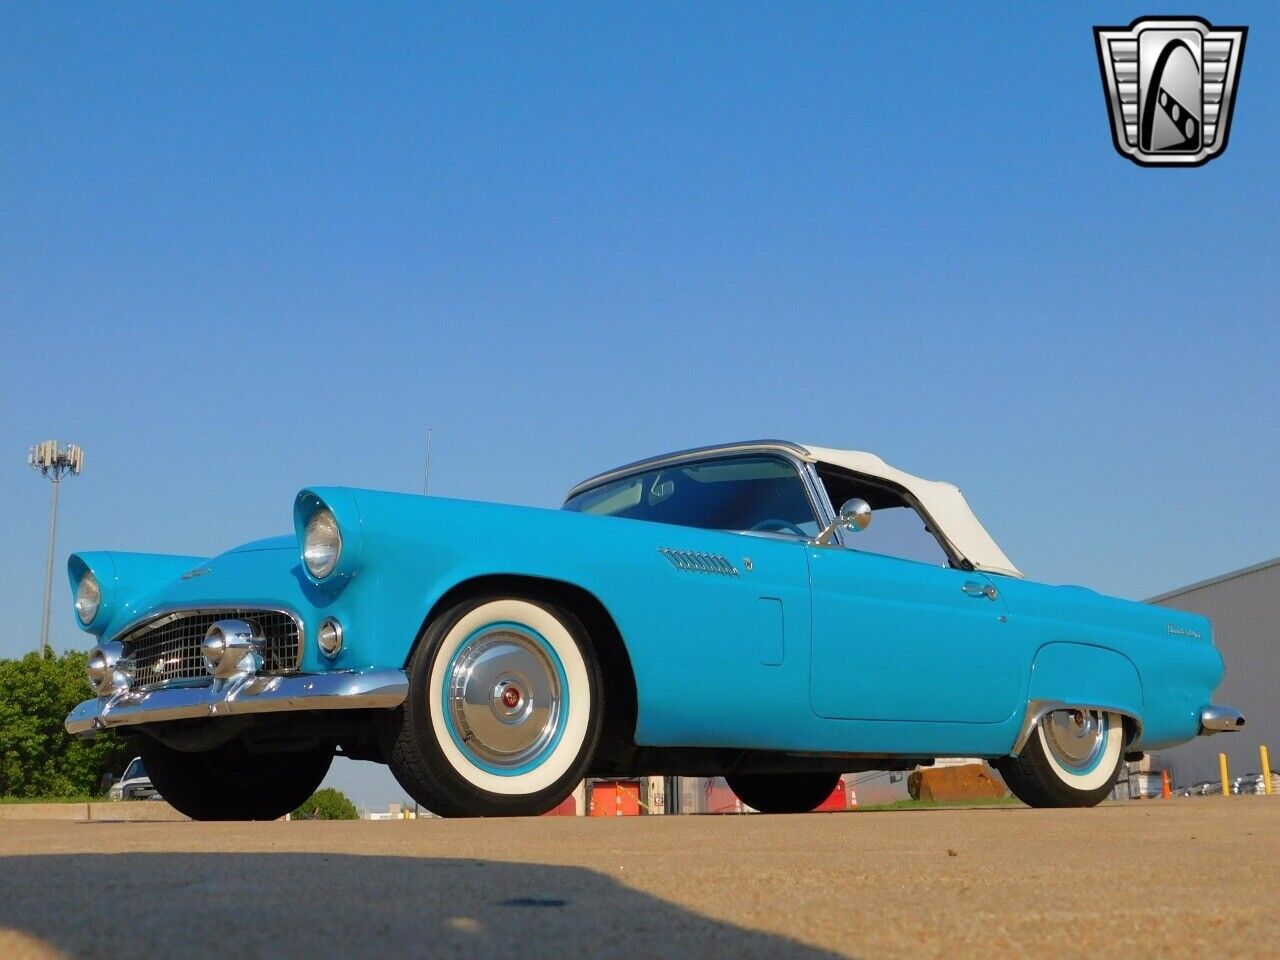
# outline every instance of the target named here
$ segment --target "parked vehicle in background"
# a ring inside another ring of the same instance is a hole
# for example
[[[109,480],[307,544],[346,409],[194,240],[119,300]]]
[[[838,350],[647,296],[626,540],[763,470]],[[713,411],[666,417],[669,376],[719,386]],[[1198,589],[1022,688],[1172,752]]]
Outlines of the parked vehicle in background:
[[[327,486],[303,489],[293,501],[294,534],[247,543],[214,558],[78,552],[67,565],[77,620],[99,642],[87,660],[93,697],[74,708],[64,726],[75,736],[111,729],[133,732],[154,783],[175,808],[195,819],[273,819],[293,810],[317,789],[335,755],[387,763],[406,792],[427,809],[444,816],[533,815],[553,809],[586,777],[723,776],[741,803],[766,813],[810,811],[829,800],[843,772],[911,770],[945,756],[989,759],[1015,796],[1034,807],[1093,806],[1109,795],[1125,759],[1245,725],[1240,711],[1212,703],[1224,666],[1205,617],[1024,579],[953,485],[912,476],[867,453],[765,439],[676,452],[613,469],[575,485],[559,511]]]
[[[1217,792],[1220,792],[1220,784],[1209,781],[1205,781],[1193,785],[1180,791],[1180,795],[1185,797],[1196,796],[1202,796]]]
[[[127,767],[124,773],[116,783],[111,786],[108,792],[108,799],[112,801],[162,799],[147,774],[142,757],[135,757]]]
[[[1265,780],[1261,773],[1253,773],[1238,778],[1233,785],[1233,793],[1245,795],[1263,795],[1267,792]],[[1272,772],[1271,777],[1273,794],[1280,795],[1280,773]]]

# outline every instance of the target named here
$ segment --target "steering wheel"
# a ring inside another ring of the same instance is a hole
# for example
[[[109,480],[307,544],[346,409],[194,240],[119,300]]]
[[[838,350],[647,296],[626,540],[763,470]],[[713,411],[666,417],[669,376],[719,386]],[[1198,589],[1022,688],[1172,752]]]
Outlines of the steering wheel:
[[[805,532],[792,522],[778,518],[766,518],[749,527],[751,531],[768,532],[791,532],[802,538],[807,538]]]

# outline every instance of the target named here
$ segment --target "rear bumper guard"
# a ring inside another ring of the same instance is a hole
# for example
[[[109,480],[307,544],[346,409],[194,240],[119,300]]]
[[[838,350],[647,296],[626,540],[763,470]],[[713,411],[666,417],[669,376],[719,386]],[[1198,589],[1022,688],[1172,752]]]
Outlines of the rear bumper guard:
[[[142,690],[123,690],[113,695],[85,700],[72,710],[64,722],[67,733],[88,738],[103,729],[180,720],[276,712],[375,708],[390,709],[401,705],[409,694],[406,672],[396,669],[265,676],[252,675],[227,683]]]
[[[1241,712],[1231,707],[1225,706],[1207,706],[1201,710],[1199,735],[1205,736],[1221,732],[1232,732],[1240,730],[1245,726],[1245,718]]]

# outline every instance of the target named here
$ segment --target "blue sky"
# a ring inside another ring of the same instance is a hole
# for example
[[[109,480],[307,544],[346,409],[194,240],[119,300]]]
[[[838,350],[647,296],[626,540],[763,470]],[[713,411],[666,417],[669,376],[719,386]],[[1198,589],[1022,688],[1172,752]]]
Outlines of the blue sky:
[[[875,451],[908,471],[958,482],[1008,554],[1031,576],[1138,598],[1280,554],[1279,225],[1280,8],[1206,2],[1192,12],[1251,30],[1228,152],[1199,170],[1140,170],[1112,150],[1090,27],[1173,11],[1121,4],[891,8],[832,5],[579,7],[280,5],[8,6],[0,16],[0,635],[0,657],[37,644],[49,489],[24,463],[29,444],[53,435],[86,447],[86,473],[65,488],[58,546],[207,554],[288,527],[292,494],[311,482],[417,489],[427,424],[435,428],[433,493],[551,506],[582,476],[644,454],[727,439],[771,435]],[[59,575],[54,644],[83,645]],[[357,795],[378,801],[391,787],[356,786]]]

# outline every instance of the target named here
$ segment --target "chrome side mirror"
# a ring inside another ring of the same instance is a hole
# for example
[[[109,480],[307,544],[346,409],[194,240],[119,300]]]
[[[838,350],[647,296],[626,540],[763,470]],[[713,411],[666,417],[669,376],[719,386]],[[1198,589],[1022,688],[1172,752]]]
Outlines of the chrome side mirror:
[[[859,498],[850,498],[841,507],[837,519],[820,531],[812,542],[816,545],[828,545],[834,537],[836,530],[841,527],[854,532],[864,530],[871,524],[872,514],[870,506],[866,501]]]

